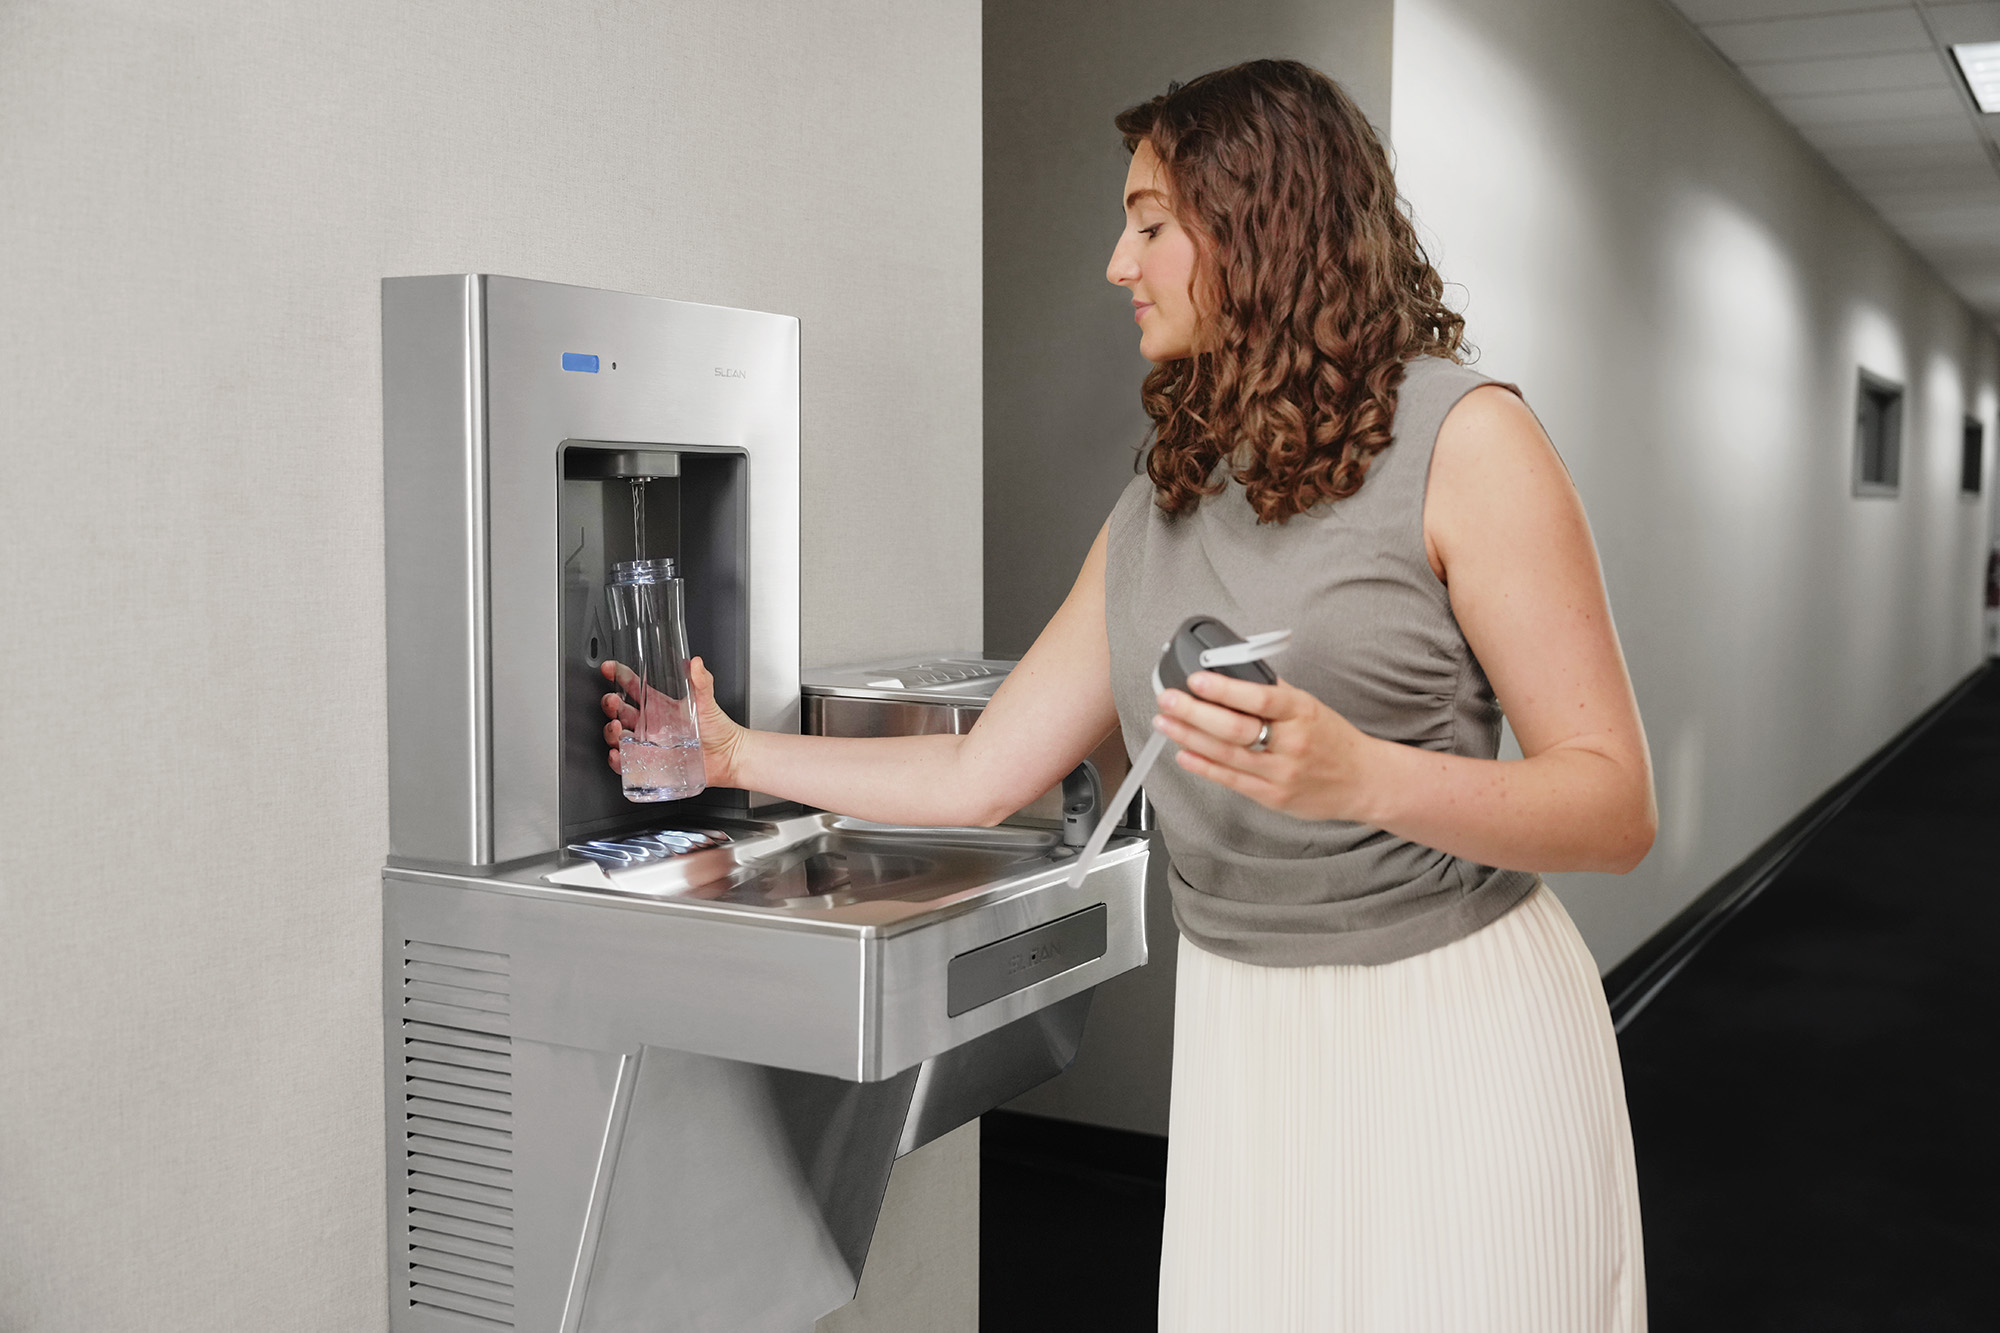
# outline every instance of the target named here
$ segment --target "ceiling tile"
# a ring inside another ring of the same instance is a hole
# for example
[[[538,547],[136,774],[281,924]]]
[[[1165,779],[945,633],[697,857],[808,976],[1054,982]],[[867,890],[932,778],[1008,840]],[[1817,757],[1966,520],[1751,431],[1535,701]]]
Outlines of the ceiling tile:
[[[1980,138],[1961,109],[1949,114],[1897,120],[1865,120],[1798,125],[1801,131],[1814,145],[1830,151],[1848,147],[1914,147],[1957,144],[1977,146]]]
[[[1739,64],[1785,60],[1805,60],[1935,50],[1933,42],[1913,6],[1768,21],[1705,23],[1700,30],[1730,59]]]
[[[1925,190],[1902,190],[1881,192],[1871,195],[1871,200],[1886,212],[1894,212],[1899,216],[1930,215],[1940,217],[1954,215],[1983,215],[1991,220],[1996,229],[2000,229],[2000,183],[1990,179],[1986,182],[1964,181],[1957,185]]]
[[[1957,113],[1963,126],[1963,108],[1955,88],[1933,88],[1894,92],[1848,93],[1825,96],[1772,98],[1772,102],[1787,118],[1808,131],[1819,125],[1922,119],[1941,119]]]
[[[1855,187],[1870,198],[1899,191],[1950,189],[1993,172],[1984,151],[1974,143],[1913,148],[1851,148],[1824,152],[1831,164]]]
[[[1984,182],[1961,179],[1957,182],[1934,183],[1931,187],[1882,190],[1871,192],[1869,198],[1886,215],[1901,217],[1962,215],[1981,214],[1994,220],[1996,226],[2000,226],[2000,182],[1990,178]]]
[[[1744,64],[1741,71],[1767,96],[1777,97],[1951,87],[1955,74],[1934,51],[1925,51],[1838,59]]]
[[[2000,255],[2000,211],[1989,207],[1968,207],[1899,214],[1884,211],[1884,216],[1901,234],[1921,251],[1929,252],[1934,246],[1950,254],[1969,244],[1993,247],[1995,253]]]
[[[1948,53],[1951,43],[2000,40],[2000,0],[1669,0],[1714,45],[1961,297],[1991,320],[2000,317],[2000,115],[1978,116]]]
[[[1996,304],[2000,304],[2000,268],[2000,248],[1990,248],[1983,250],[1968,250],[1962,257],[1940,258],[1934,259],[1942,275],[1962,296],[1991,315]]]
[[[1851,14],[1857,10],[1885,10],[1898,7],[1898,0],[1668,0],[1672,6],[1699,24],[1725,24],[1758,18],[1815,18],[1821,14]],[[1910,8],[1909,0],[1900,0],[1900,8]]]
[[[1905,209],[1917,206],[1923,201],[1949,197],[1962,187],[1965,173],[1955,169],[1842,173],[1872,203],[1885,210],[1893,205]]]
[[[1924,11],[1939,41],[1947,46],[1960,43],[2000,41],[2000,3],[1970,3],[1949,5],[1927,5]]]
[[[1880,174],[1938,172],[1984,172],[1990,160],[1974,135],[1967,133],[1946,141],[1926,144],[1860,145],[1817,145],[1824,156],[1844,173]]]
[[[1988,281],[2000,281],[2000,246],[1966,246],[1940,261],[1940,266],[1950,275],[1966,275],[1975,279],[1982,274]]]
[[[1885,8],[1893,4],[1896,0],[1669,0],[1688,18],[1698,24],[1811,16]]]

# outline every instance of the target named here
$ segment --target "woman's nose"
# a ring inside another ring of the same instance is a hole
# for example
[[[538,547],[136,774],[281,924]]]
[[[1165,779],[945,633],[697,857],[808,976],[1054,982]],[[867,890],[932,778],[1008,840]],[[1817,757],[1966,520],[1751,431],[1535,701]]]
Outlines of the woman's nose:
[[[1137,280],[1139,267],[1129,258],[1126,246],[1122,240],[1115,246],[1106,271],[1107,281],[1122,286]]]

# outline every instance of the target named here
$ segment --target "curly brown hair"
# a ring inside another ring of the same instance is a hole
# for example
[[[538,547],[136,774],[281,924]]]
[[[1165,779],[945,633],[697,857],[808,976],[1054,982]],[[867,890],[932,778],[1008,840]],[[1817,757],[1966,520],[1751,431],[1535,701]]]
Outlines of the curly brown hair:
[[[1194,296],[1201,328],[1193,355],[1156,365],[1144,381],[1142,401],[1155,426],[1144,462],[1163,510],[1178,514],[1223,489],[1217,465],[1226,460],[1262,522],[1277,521],[1360,490],[1371,458],[1387,446],[1406,361],[1422,354],[1459,360],[1465,322],[1442,302],[1442,285],[1399,202],[1387,153],[1360,109],[1332,79],[1296,61],[1257,60],[1207,74],[1115,117],[1129,152],[1148,142],[1162,163],[1176,217],[1195,235],[1199,256]]]

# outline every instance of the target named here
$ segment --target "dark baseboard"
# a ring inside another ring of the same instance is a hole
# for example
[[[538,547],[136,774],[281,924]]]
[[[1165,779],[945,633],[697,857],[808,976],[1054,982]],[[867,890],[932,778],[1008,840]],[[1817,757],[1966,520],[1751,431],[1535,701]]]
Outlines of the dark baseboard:
[[[1164,1136],[1115,1129],[998,1109],[981,1117],[981,1157],[1057,1170],[1074,1175],[1107,1177],[1165,1185],[1167,1140]]]
[[[1765,890],[1799,854],[1811,837],[1844,808],[1867,783],[1971,690],[1995,665],[1990,661],[1977,668],[1903,730],[1794,818],[1602,978],[1615,1027],[1621,1032],[1688,961],[1733,917]]]

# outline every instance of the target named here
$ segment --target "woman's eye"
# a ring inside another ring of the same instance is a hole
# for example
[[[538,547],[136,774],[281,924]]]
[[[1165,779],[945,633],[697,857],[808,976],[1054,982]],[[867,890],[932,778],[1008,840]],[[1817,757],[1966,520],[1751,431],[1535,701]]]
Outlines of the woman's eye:
[[[1161,228],[1163,224],[1155,224],[1151,226],[1140,230],[1139,234],[1150,238],[1154,237]]]

